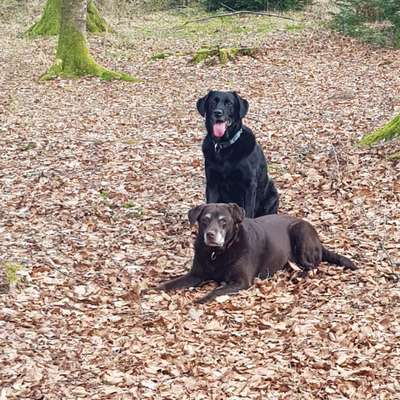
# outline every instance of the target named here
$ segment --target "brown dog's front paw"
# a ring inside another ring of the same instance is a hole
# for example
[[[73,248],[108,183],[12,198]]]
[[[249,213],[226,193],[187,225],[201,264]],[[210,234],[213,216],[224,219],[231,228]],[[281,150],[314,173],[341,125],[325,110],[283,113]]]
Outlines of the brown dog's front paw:
[[[210,302],[211,298],[210,300],[209,296],[204,296],[202,297],[201,297],[195,300],[194,301],[195,304],[205,304],[209,302]]]
[[[167,289],[166,283],[164,282],[160,284],[155,288],[155,290],[162,291],[166,291]]]

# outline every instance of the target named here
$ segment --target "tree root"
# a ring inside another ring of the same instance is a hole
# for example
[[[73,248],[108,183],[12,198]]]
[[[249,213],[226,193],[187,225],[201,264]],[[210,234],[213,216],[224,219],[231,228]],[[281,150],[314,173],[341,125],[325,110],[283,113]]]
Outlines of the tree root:
[[[71,65],[67,68],[63,67],[63,63],[61,59],[57,59],[47,72],[40,77],[40,80],[50,80],[58,78],[76,79],[85,76],[91,76],[98,77],[104,80],[110,81],[111,80],[121,80],[130,82],[134,83],[139,81],[137,78],[133,77],[128,74],[121,72],[113,71],[106,68],[98,64],[92,59],[83,65],[81,64],[75,68],[71,68]]]

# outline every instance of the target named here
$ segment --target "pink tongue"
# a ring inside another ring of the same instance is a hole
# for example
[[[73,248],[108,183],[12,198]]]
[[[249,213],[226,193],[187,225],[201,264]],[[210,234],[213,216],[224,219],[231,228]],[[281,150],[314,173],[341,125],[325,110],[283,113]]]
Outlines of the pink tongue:
[[[221,137],[225,134],[226,128],[226,122],[218,122],[214,124],[213,129],[213,135],[220,138]]]

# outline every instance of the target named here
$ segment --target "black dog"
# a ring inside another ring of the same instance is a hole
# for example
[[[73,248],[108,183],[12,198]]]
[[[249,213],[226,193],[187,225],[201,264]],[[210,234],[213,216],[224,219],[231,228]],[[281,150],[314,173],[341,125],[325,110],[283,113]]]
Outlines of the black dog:
[[[268,214],[276,214],[278,207],[279,199],[278,194],[273,182],[268,176],[266,159],[261,148],[256,142],[255,137],[251,130],[241,123],[248,110],[248,102],[234,92],[210,91],[207,95],[197,101],[197,108],[199,112],[205,119],[207,134],[203,142],[202,148],[205,160],[206,190],[206,203],[226,203],[233,202],[244,208],[248,219]]]
[[[190,223],[198,222],[199,230],[194,246],[195,252],[192,268],[187,274],[161,284],[158,289],[166,290],[198,286],[207,281],[211,280],[226,284],[215,289],[196,302],[202,303],[210,301],[218,296],[233,293],[251,286],[255,277],[266,278],[272,276],[276,271],[281,269],[290,261],[297,263],[305,273],[314,268],[324,261],[351,269],[356,269],[352,261],[325,248],[321,243],[317,233],[311,224],[303,220],[284,215],[269,215],[254,219],[244,218],[244,210],[235,204],[207,204],[198,206],[190,210],[188,215]]]

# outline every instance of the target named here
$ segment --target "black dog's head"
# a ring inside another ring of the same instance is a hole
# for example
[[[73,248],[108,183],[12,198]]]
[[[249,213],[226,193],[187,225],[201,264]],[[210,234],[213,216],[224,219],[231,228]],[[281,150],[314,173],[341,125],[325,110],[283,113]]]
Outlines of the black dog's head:
[[[239,96],[236,92],[228,91],[211,91],[204,97],[200,98],[197,102],[197,108],[199,112],[206,120],[206,128],[208,133],[213,136],[213,139],[217,141],[230,138],[240,129],[242,124],[241,120],[246,115],[249,106],[247,101]]]
[[[199,230],[198,235],[203,238],[205,244],[210,247],[214,247],[223,248],[235,235],[237,231],[237,227],[243,220],[245,216],[245,210],[233,203],[226,204],[222,203],[211,203],[209,204],[203,204],[193,208],[188,212],[188,217],[191,224],[198,222],[199,226]]]

